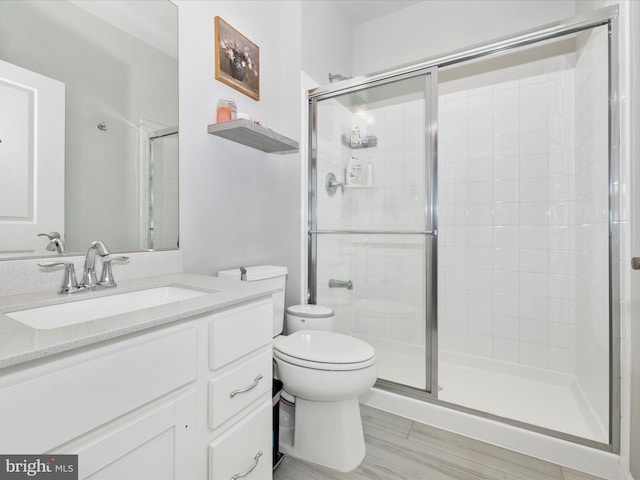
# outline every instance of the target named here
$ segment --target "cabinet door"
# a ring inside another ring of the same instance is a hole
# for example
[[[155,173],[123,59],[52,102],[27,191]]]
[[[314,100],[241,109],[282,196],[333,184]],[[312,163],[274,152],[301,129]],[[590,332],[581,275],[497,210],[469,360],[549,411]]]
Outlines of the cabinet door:
[[[192,392],[169,403],[143,414],[137,414],[132,420],[120,422],[117,426],[109,428],[107,432],[84,438],[67,446],[56,453],[78,453],[79,479],[107,480],[160,480],[189,479],[195,478],[195,432],[196,393]]]
[[[238,475],[247,480],[272,480],[272,408],[270,395],[267,395],[258,408],[251,413],[240,422],[226,432],[209,445],[209,480],[228,480]]]

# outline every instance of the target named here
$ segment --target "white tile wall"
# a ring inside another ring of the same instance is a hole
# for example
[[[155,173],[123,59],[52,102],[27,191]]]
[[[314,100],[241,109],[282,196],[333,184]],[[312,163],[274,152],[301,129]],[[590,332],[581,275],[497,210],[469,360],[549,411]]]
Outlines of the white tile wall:
[[[577,69],[575,55],[564,55],[527,66],[527,74],[513,81],[515,69],[509,69],[510,81],[477,88],[460,88],[439,97],[439,223],[439,334],[440,348],[564,372],[576,373],[576,359],[581,351],[592,348],[592,338],[580,349],[580,332],[589,328],[589,323],[582,323],[582,309],[593,307],[591,317],[606,328],[607,321],[598,305],[606,304],[608,294],[584,288],[580,278],[601,278],[606,281],[606,262],[582,260],[582,256],[592,258],[596,251],[606,260],[607,249],[606,238],[588,222],[597,220],[594,210],[606,212],[607,198],[596,193],[606,182],[606,156],[600,147],[591,150],[589,159],[576,161],[577,135],[583,135],[584,125],[593,125],[592,116],[600,115],[606,125],[606,102],[593,102],[593,92],[578,92],[579,76],[589,55],[580,50]],[[604,105],[605,113],[580,111],[584,104],[591,109]],[[595,360],[607,365],[606,356]]]

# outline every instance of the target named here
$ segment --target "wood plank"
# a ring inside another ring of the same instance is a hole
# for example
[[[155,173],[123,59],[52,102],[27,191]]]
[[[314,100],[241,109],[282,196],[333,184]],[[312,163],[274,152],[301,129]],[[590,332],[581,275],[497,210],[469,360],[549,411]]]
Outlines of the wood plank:
[[[296,141],[277,133],[270,129],[254,123],[245,119],[239,119],[231,121],[209,125],[207,129],[208,133],[269,153],[293,153],[298,151],[300,145]]]

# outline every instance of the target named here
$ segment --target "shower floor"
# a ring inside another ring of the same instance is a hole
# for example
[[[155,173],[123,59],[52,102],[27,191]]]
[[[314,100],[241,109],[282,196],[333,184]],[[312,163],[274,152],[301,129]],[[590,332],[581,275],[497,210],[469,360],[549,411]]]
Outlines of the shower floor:
[[[605,443],[608,443],[608,432],[600,423],[574,378],[570,375],[444,351],[440,351],[438,362],[438,382],[440,389],[437,397],[444,401],[503,417]],[[383,340],[368,337],[362,339],[374,345],[379,378],[420,389],[424,389],[426,369],[423,352],[401,350]]]
[[[608,443],[608,432],[603,428],[573,376],[556,372],[478,358],[470,356],[441,351],[439,357],[439,386],[443,389],[438,393],[441,400],[508,418],[605,443]]]

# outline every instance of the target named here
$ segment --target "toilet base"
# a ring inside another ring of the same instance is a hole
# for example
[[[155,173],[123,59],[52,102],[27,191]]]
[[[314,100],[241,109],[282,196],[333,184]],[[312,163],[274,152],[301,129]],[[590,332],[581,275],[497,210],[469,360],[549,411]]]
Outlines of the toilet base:
[[[365,446],[358,400],[356,397],[351,399],[334,402],[317,402],[296,398],[295,409],[295,422],[293,447],[289,453],[293,456],[316,464],[343,472],[351,471],[357,468],[363,461],[365,454]]]

